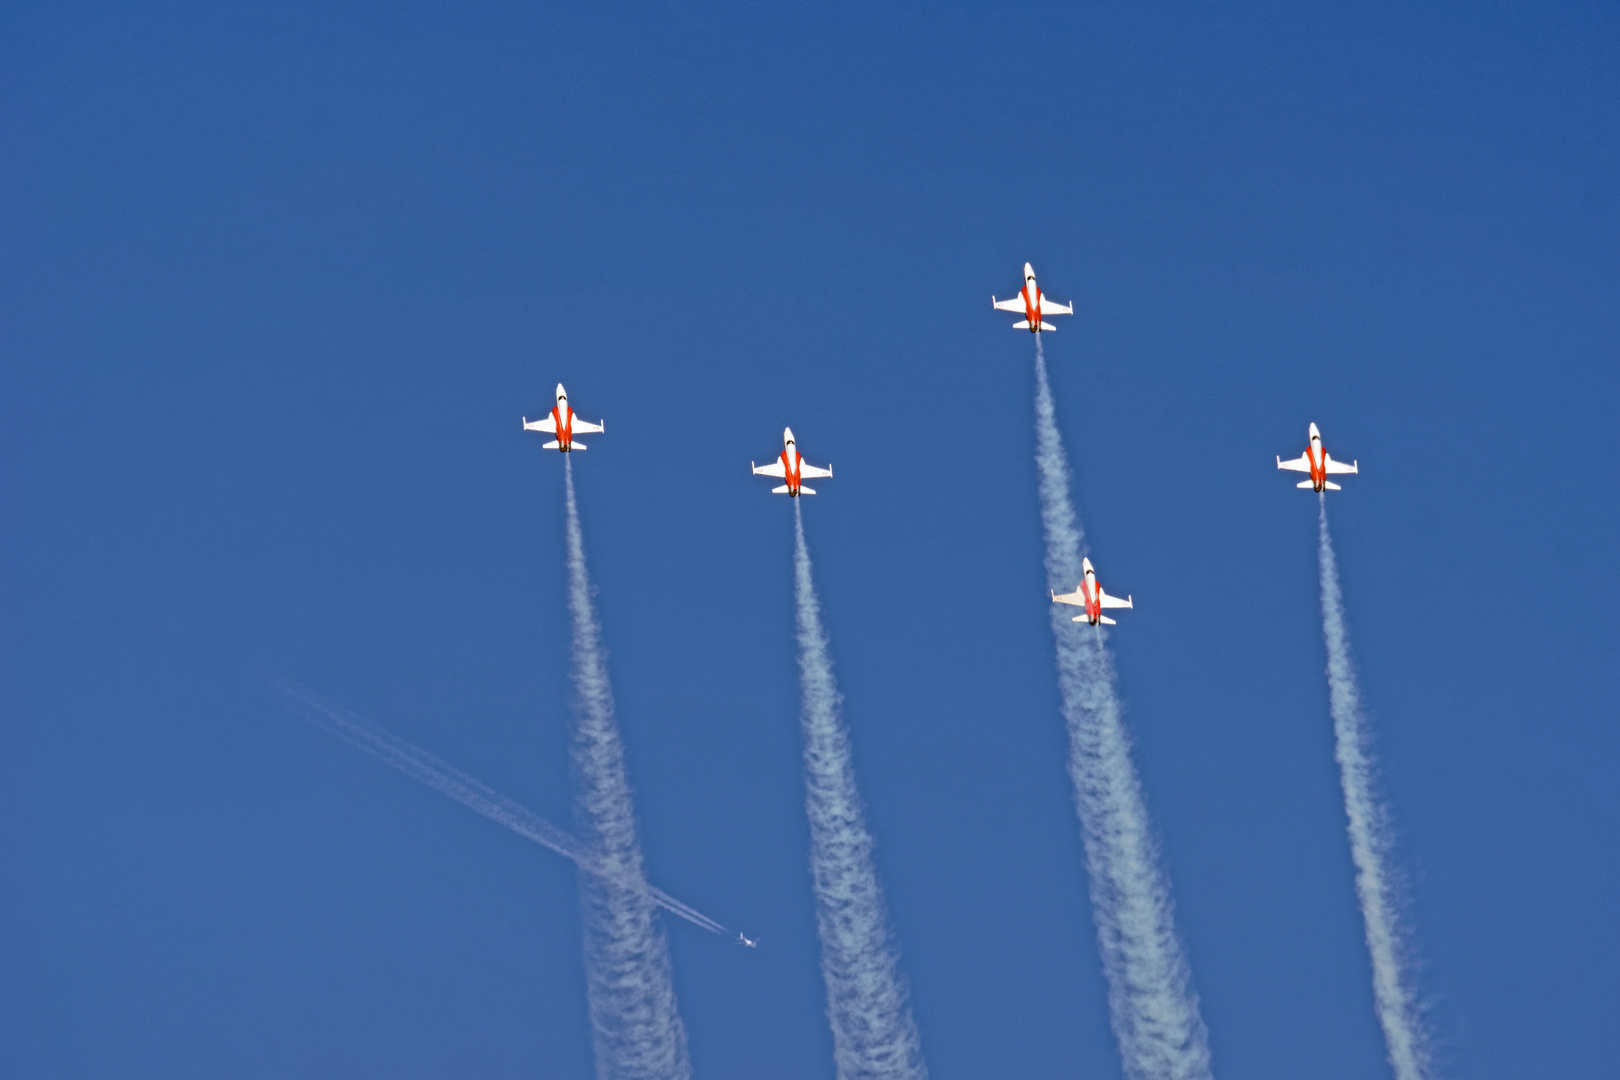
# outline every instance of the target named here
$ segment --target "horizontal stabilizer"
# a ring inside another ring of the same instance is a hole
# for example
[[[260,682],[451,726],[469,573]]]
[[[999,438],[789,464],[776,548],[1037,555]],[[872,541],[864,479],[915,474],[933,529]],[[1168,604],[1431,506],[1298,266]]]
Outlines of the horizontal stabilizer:
[[[557,441],[554,440],[543,444],[543,448],[548,449],[560,449],[561,444]]]
[[[1055,331],[1056,327],[1044,321],[1040,323],[1040,329],[1043,331]]]
[[[1297,484],[1296,487],[1303,489],[1314,489],[1314,481],[1310,480],[1306,480]]]
[[[1106,616],[1099,616],[1099,622],[1108,625],[1117,625],[1116,620],[1113,619]]]
[[[790,494],[790,487],[783,485],[771,489],[772,493],[785,494]]]
[[[1084,615],[1073,617],[1071,621],[1080,622],[1085,622],[1089,621],[1088,616]]]
[[[1327,490],[1331,490],[1335,491],[1342,490],[1340,485],[1329,481],[1324,481],[1324,488]]]
[[[802,483],[798,490],[800,495],[812,495],[816,494],[816,490],[803,486]]]
[[[1018,329],[1024,329],[1026,330],[1031,328],[1031,325],[1027,319],[1013,324],[1013,328]]]

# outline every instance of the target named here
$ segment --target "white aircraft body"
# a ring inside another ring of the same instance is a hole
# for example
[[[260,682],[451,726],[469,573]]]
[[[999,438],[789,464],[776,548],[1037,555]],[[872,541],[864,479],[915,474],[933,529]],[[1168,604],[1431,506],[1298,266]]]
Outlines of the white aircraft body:
[[[833,477],[831,466],[823,469],[805,463],[797,450],[794,435],[789,427],[784,432],[784,448],[776,461],[764,466],[751,465],[753,473],[785,479],[785,484],[772,489],[772,493],[782,493],[794,497],[804,494],[816,494],[815,489],[802,486],[802,478]]]
[[[543,444],[544,448],[555,449],[565,453],[575,449],[587,449],[584,445],[573,441],[574,435],[582,433],[597,433],[605,431],[605,424],[592,424],[579,418],[570,407],[564,387],[559,383],[556,388],[555,406],[548,415],[531,423],[524,417],[522,427],[526,430],[555,434],[555,440]]]
[[[1051,331],[1056,328],[1043,320],[1045,315],[1073,314],[1072,304],[1064,305],[1050,299],[1039,289],[1031,264],[1026,263],[1024,269],[1024,285],[1017,297],[999,302],[992,296],[993,308],[1003,310],[1024,313],[1025,320],[1014,324],[1014,328],[1027,329],[1034,333],[1044,330]]]
[[[749,948],[757,948],[758,943],[758,939],[749,939],[744,935],[739,932],[738,939],[738,943]]]
[[[1298,488],[1321,492],[1325,490],[1341,490],[1341,486],[1326,479],[1329,474],[1353,474],[1358,472],[1358,462],[1347,465],[1333,460],[1324,449],[1317,426],[1312,422],[1309,426],[1309,441],[1306,453],[1299,458],[1286,461],[1277,458],[1277,467],[1281,469],[1308,473],[1310,478],[1297,484]]]
[[[1092,625],[1098,624],[1115,625],[1115,620],[1101,614],[1103,609],[1116,608],[1133,608],[1133,600],[1129,597],[1122,599],[1107,594],[1098,583],[1089,557],[1082,560],[1083,577],[1076,591],[1069,594],[1052,594],[1053,602],[1080,606],[1085,610],[1085,614],[1074,617],[1072,621],[1085,621]]]

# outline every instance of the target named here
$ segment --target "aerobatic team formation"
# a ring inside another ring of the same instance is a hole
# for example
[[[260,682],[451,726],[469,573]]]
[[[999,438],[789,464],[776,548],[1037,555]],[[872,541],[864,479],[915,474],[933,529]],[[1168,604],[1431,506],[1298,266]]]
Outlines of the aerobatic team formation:
[[[1061,711],[1071,743],[1068,763],[1111,1022],[1125,1076],[1133,1080],[1212,1080],[1209,1040],[1175,918],[1170,885],[1134,762],[1116,674],[1104,631],[1135,599],[1109,593],[1098,580],[1070,490],[1073,471],[1058,427],[1040,334],[1074,308],[1046,297],[1028,263],[1016,298],[992,299],[993,309],[1023,316],[1013,327],[1035,334],[1035,460]],[[560,383],[549,414],[521,425],[564,456],[568,605],[572,630],[573,739],[577,831],[571,834],[428,753],[305,691],[287,688],[290,704],[335,735],[577,865],[584,940],[586,987],[597,1073],[604,1080],[688,1080],[693,1075],[659,908],[709,932],[729,936],[734,931],[648,882],[576,500],[572,452],[587,449],[578,436],[605,433],[605,422],[580,418]],[[926,1080],[927,1069],[877,868],[807,544],[800,497],[817,493],[805,481],[833,478],[833,469],[806,462],[792,429],[784,429],[782,450],[767,464],[750,463],[753,474],[782,481],[770,490],[793,500],[795,529],[793,580],[810,865],[835,1070],[838,1080]],[[1318,493],[1318,557],[1329,698],[1356,890],[1372,972],[1372,997],[1394,1080],[1427,1080],[1433,1073],[1390,856],[1390,811],[1378,800],[1327,517],[1325,493],[1341,489],[1331,478],[1359,472],[1329,455],[1313,422],[1304,453],[1275,467],[1307,475],[1297,486]],[[735,944],[754,950],[760,939],[736,933]],[[1088,623],[1093,632],[1076,632],[1069,622]]]
[[[1054,302],[1039,288],[1032,265],[1024,264],[1024,283],[1016,299],[998,300],[992,297],[992,308],[1022,313],[1025,319],[1013,324],[1014,329],[1027,329],[1033,334],[1057,329],[1044,318],[1049,315],[1073,314],[1073,305]],[[786,482],[770,490],[793,497],[817,492],[801,483],[806,478],[832,478],[832,469],[810,465],[801,457],[791,427],[783,432],[784,447],[775,461],[763,466],[751,463],[752,473],[782,479]],[[1316,423],[1309,423],[1307,451],[1298,458],[1285,461],[1277,457],[1277,469],[1307,473],[1310,477],[1296,486],[1320,492],[1341,489],[1339,484],[1326,480],[1328,475],[1357,473],[1357,462],[1347,465],[1333,460],[1324,448]],[[556,435],[542,446],[565,453],[586,447],[573,441],[574,434],[604,432],[603,424],[593,424],[578,418],[569,404],[564,386],[557,384],[554,409],[543,419],[531,422],[524,416],[522,429]],[[1082,561],[1082,577],[1073,593],[1050,593],[1053,602],[1084,608],[1085,614],[1072,617],[1074,621],[1115,626],[1116,621],[1100,613],[1105,609],[1134,607],[1130,596],[1123,600],[1106,592],[1098,581],[1089,557]]]

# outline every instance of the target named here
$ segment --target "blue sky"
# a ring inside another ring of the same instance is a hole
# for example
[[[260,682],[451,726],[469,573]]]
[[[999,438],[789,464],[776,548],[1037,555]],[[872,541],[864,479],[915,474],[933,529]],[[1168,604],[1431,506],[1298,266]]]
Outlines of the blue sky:
[[[1319,422],[1331,452],[1363,467],[1329,507],[1440,1059],[1456,1077],[1607,1076],[1620,1049],[1616,738],[1615,481],[1606,459],[1617,392],[1620,18],[1605,5],[537,6],[533,5],[11,5],[0,26],[0,1072],[20,1077],[591,1076],[572,867],[284,714],[260,677],[298,679],[563,822],[569,818],[561,461],[518,429],[563,380],[582,415],[609,425],[574,465],[650,866],[661,887],[764,942],[753,952],[672,925],[676,978],[699,1077],[830,1078],[806,861],[790,612],[791,507],[745,471],[792,425],[808,458],[837,468],[805,512],[887,892],[932,1076],[1118,1076],[1063,763],[1031,455],[1032,341],[988,309],[1028,261],[1076,314],[1045,340],[1081,511],[1104,584],[1136,597],[1112,642],[1219,1076],[1384,1076],[1332,754],[1314,562],[1315,501],[1273,468]]]

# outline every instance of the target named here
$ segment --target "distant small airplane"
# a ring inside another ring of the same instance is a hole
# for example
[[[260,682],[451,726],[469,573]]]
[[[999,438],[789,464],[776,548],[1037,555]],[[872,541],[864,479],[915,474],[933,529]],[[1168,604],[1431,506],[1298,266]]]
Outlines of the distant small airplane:
[[[738,939],[738,943],[748,948],[757,948],[759,939],[749,939],[739,932]]]
[[[1072,304],[1063,305],[1051,300],[1039,289],[1031,264],[1026,263],[1024,269],[1024,284],[1018,297],[1002,301],[992,298],[993,308],[1006,311],[1021,312],[1025,315],[1025,320],[1014,324],[1014,329],[1027,329],[1034,333],[1044,330],[1051,331],[1057,329],[1043,320],[1046,315],[1073,314]]]
[[[772,489],[772,493],[783,493],[793,497],[803,494],[816,494],[814,489],[802,486],[802,478],[833,477],[831,466],[823,469],[805,463],[797,450],[794,435],[788,427],[784,432],[784,448],[777,461],[765,466],[750,465],[754,474],[786,479],[786,484]]]
[[[1123,600],[1107,594],[1097,581],[1090,559],[1085,557],[1082,561],[1083,577],[1076,591],[1069,594],[1052,594],[1053,602],[1084,607],[1085,614],[1074,617],[1072,621],[1086,621],[1093,626],[1100,622],[1107,625],[1116,625],[1115,620],[1102,615],[1103,608],[1133,608],[1133,603],[1130,596]]]
[[[548,416],[533,422],[523,418],[523,429],[553,434],[557,437],[553,441],[543,444],[543,448],[556,449],[565,453],[575,449],[587,449],[584,445],[573,442],[574,435],[584,433],[596,433],[605,431],[605,424],[592,424],[579,418],[569,406],[565,388],[559,383],[556,388],[555,406]]]
[[[1326,480],[1328,474],[1354,474],[1358,472],[1358,462],[1348,465],[1335,461],[1325,452],[1316,423],[1309,424],[1309,443],[1306,453],[1299,458],[1284,462],[1278,457],[1276,466],[1280,469],[1309,473],[1310,479],[1296,484],[1298,488],[1321,492],[1325,490],[1341,490],[1340,485]]]

